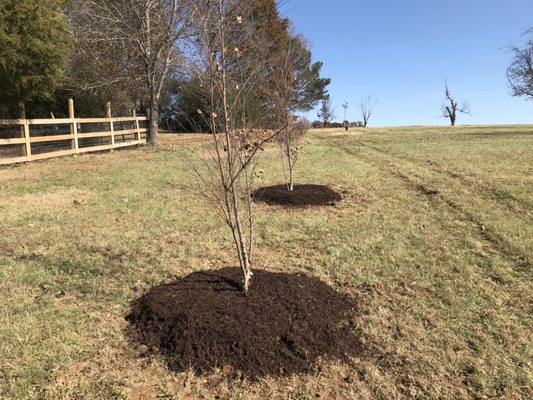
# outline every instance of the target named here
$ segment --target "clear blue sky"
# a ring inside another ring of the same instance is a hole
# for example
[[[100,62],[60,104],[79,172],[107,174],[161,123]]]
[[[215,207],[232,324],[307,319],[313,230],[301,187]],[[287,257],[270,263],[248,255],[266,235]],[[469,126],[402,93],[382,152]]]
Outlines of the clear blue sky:
[[[533,0],[289,0],[288,4],[282,7],[281,13],[293,19],[296,31],[302,33],[310,40],[315,59],[324,62],[323,75],[332,79],[330,90],[338,121],[343,119],[342,101],[350,102],[349,120],[360,120],[358,105],[362,97],[371,94],[378,99],[373,126],[389,126],[423,124],[438,125],[447,123],[440,116],[444,80],[448,79],[449,86],[459,99],[467,99],[472,107],[473,116],[460,117],[458,124],[490,124],[533,123],[533,102],[510,96],[505,74],[511,56],[505,47],[512,43],[523,44],[523,33],[533,25]],[[317,119],[315,110],[307,115],[311,120]]]

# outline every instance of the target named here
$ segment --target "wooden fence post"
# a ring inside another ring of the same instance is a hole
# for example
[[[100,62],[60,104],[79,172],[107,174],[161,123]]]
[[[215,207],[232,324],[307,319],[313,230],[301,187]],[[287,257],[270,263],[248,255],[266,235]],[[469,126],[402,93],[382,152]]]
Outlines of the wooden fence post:
[[[107,102],[106,107],[106,117],[109,119],[111,136],[111,144],[113,148],[109,151],[113,152],[114,151],[115,143],[114,124],[112,120],[111,121],[112,116],[111,103],[109,102]]]
[[[75,118],[74,102],[72,98],[71,97],[68,101],[69,114],[69,118],[73,120],[70,126],[71,135],[74,135],[74,138],[72,142],[72,147],[75,151],[75,155],[77,155],[79,151],[78,134],[77,124]]]
[[[140,144],[141,136],[139,122],[138,118],[137,120],[136,110],[134,108],[133,110],[133,116],[135,119],[135,128],[137,132],[136,137],[136,139]]]
[[[29,123],[27,119],[24,119],[23,128],[25,142],[24,147],[25,151],[25,155],[28,159],[29,160],[30,159],[32,154],[31,150],[30,133]]]

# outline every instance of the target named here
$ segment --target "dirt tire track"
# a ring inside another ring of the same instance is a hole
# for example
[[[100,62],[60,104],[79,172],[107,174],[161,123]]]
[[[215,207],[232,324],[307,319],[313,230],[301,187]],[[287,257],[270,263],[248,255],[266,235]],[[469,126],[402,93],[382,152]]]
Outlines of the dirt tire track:
[[[455,213],[458,219],[475,227],[480,238],[490,243],[493,249],[520,269],[531,268],[533,265],[529,257],[516,248],[505,238],[483,223],[474,215],[463,208],[452,200],[444,196],[439,192],[429,188],[425,184],[417,182],[409,176],[397,170],[390,161],[382,159],[383,164],[376,163],[376,160],[365,156],[359,152],[339,146],[329,140],[326,139],[326,143],[378,168],[385,171],[398,178],[410,189],[431,198],[430,204],[434,206],[445,206]],[[360,147],[368,148],[368,146],[359,144]]]
[[[425,166],[435,173],[446,175],[457,180],[470,187],[477,187],[479,193],[505,206],[509,211],[530,214],[533,209],[533,204],[525,200],[514,197],[511,197],[502,191],[488,185],[471,181],[465,176],[445,169],[441,167],[436,163],[430,160],[422,160],[411,157],[392,154],[378,147],[364,144],[360,145],[385,155],[402,161],[406,161],[418,166]]]

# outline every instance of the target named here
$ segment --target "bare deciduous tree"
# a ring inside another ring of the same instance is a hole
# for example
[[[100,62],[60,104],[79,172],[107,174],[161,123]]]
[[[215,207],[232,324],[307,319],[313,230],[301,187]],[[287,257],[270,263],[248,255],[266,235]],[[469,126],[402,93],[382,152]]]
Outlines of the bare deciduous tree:
[[[530,38],[525,47],[521,48],[514,46],[510,48],[513,55],[513,60],[507,71],[507,77],[512,90],[513,96],[523,96],[529,100],[533,100],[533,38]],[[533,27],[526,33],[533,34]]]
[[[133,89],[141,85],[151,111],[148,141],[153,146],[158,146],[158,113],[162,90],[170,70],[177,68],[177,64],[190,23],[194,17],[190,13],[189,0],[106,0],[102,1],[92,0],[73,0],[70,6],[70,16],[79,45],[79,51],[74,55],[77,83],[82,89],[91,90],[123,84]]]
[[[323,123],[323,127],[326,128],[332,119],[335,118],[334,112],[329,94],[325,99],[322,100],[320,109],[318,113],[318,117]]]
[[[446,80],[445,82],[445,102],[442,106],[442,116],[449,119],[451,126],[455,126],[457,118],[457,113],[461,113],[471,115],[471,111],[470,106],[468,102],[464,102],[460,107],[458,101],[456,101],[448,87]]]
[[[286,163],[288,173],[287,186],[288,190],[293,191],[294,187],[294,171],[296,163],[303,149],[304,136],[311,127],[310,121],[303,117],[296,119],[292,118],[287,128],[276,137],[276,140],[279,144],[284,161],[284,167]]]
[[[272,79],[269,96],[273,104],[271,108],[273,112],[270,121],[276,128],[287,126],[276,138],[281,150],[283,167],[287,180],[287,187],[291,192],[294,188],[294,169],[304,144],[303,137],[310,128],[310,122],[304,118],[295,118],[292,113],[302,101],[302,88],[297,84],[301,74],[302,54],[304,58],[308,54],[302,46],[304,40],[298,36],[287,35],[286,47],[277,53],[283,56],[271,66],[271,75]]]
[[[369,95],[361,101],[360,108],[361,113],[363,121],[363,127],[367,128],[370,118],[372,117],[374,108],[377,103],[377,101],[372,99],[372,95]]]
[[[230,229],[243,277],[243,291],[248,294],[252,276],[252,259],[254,243],[254,212],[252,200],[252,191],[254,180],[258,173],[258,160],[265,144],[284,130],[285,126],[275,131],[254,130],[244,123],[242,129],[237,129],[239,109],[247,100],[247,94],[251,92],[265,59],[257,59],[255,68],[251,67],[246,53],[254,54],[254,49],[249,43],[262,47],[266,44],[251,41],[250,38],[254,33],[243,16],[242,3],[237,0],[207,0],[194,4],[195,15],[202,16],[195,21],[195,58],[191,66],[192,72],[209,94],[209,101],[205,108],[209,110],[209,116],[198,110],[210,124],[212,141],[208,157],[203,159],[201,165],[194,167],[198,190],[210,203],[223,219]]]

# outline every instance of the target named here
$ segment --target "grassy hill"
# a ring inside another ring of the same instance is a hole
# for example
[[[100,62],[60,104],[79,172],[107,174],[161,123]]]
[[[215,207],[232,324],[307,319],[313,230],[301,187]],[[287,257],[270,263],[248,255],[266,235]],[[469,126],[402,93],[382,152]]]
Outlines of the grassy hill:
[[[194,271],[235,265],[229,233],[204,201],[193,194],[187,155],[202,145],[202,137],[166,136],[160,152],[145,148],[42,162],[0,169],[0,399],[161,398],[296,399],[333,398],[391,399],[396,398],[453,399],[524,399],[533,397],[532,349],[533,159],[533,126],[455,127],[452,128],[422,127],[313,131],[297,169],[297,183],[327,184],[345,196],[336,207],[295,209],[258,205],[256,268],[309,273],[356,297],[360,305],[355,322],[364,340],[365,354],[347,364],[326,362],[313,374],[282,379],[269,378],[252,384],[226,380],[221,372],[205,377],[167,372],[164,360],[142,357],[143,350],[132,346],[126,337],[128,304],[155,283]],[[260,184],[283,183],[283,173],[276,148],[266,151]]]

